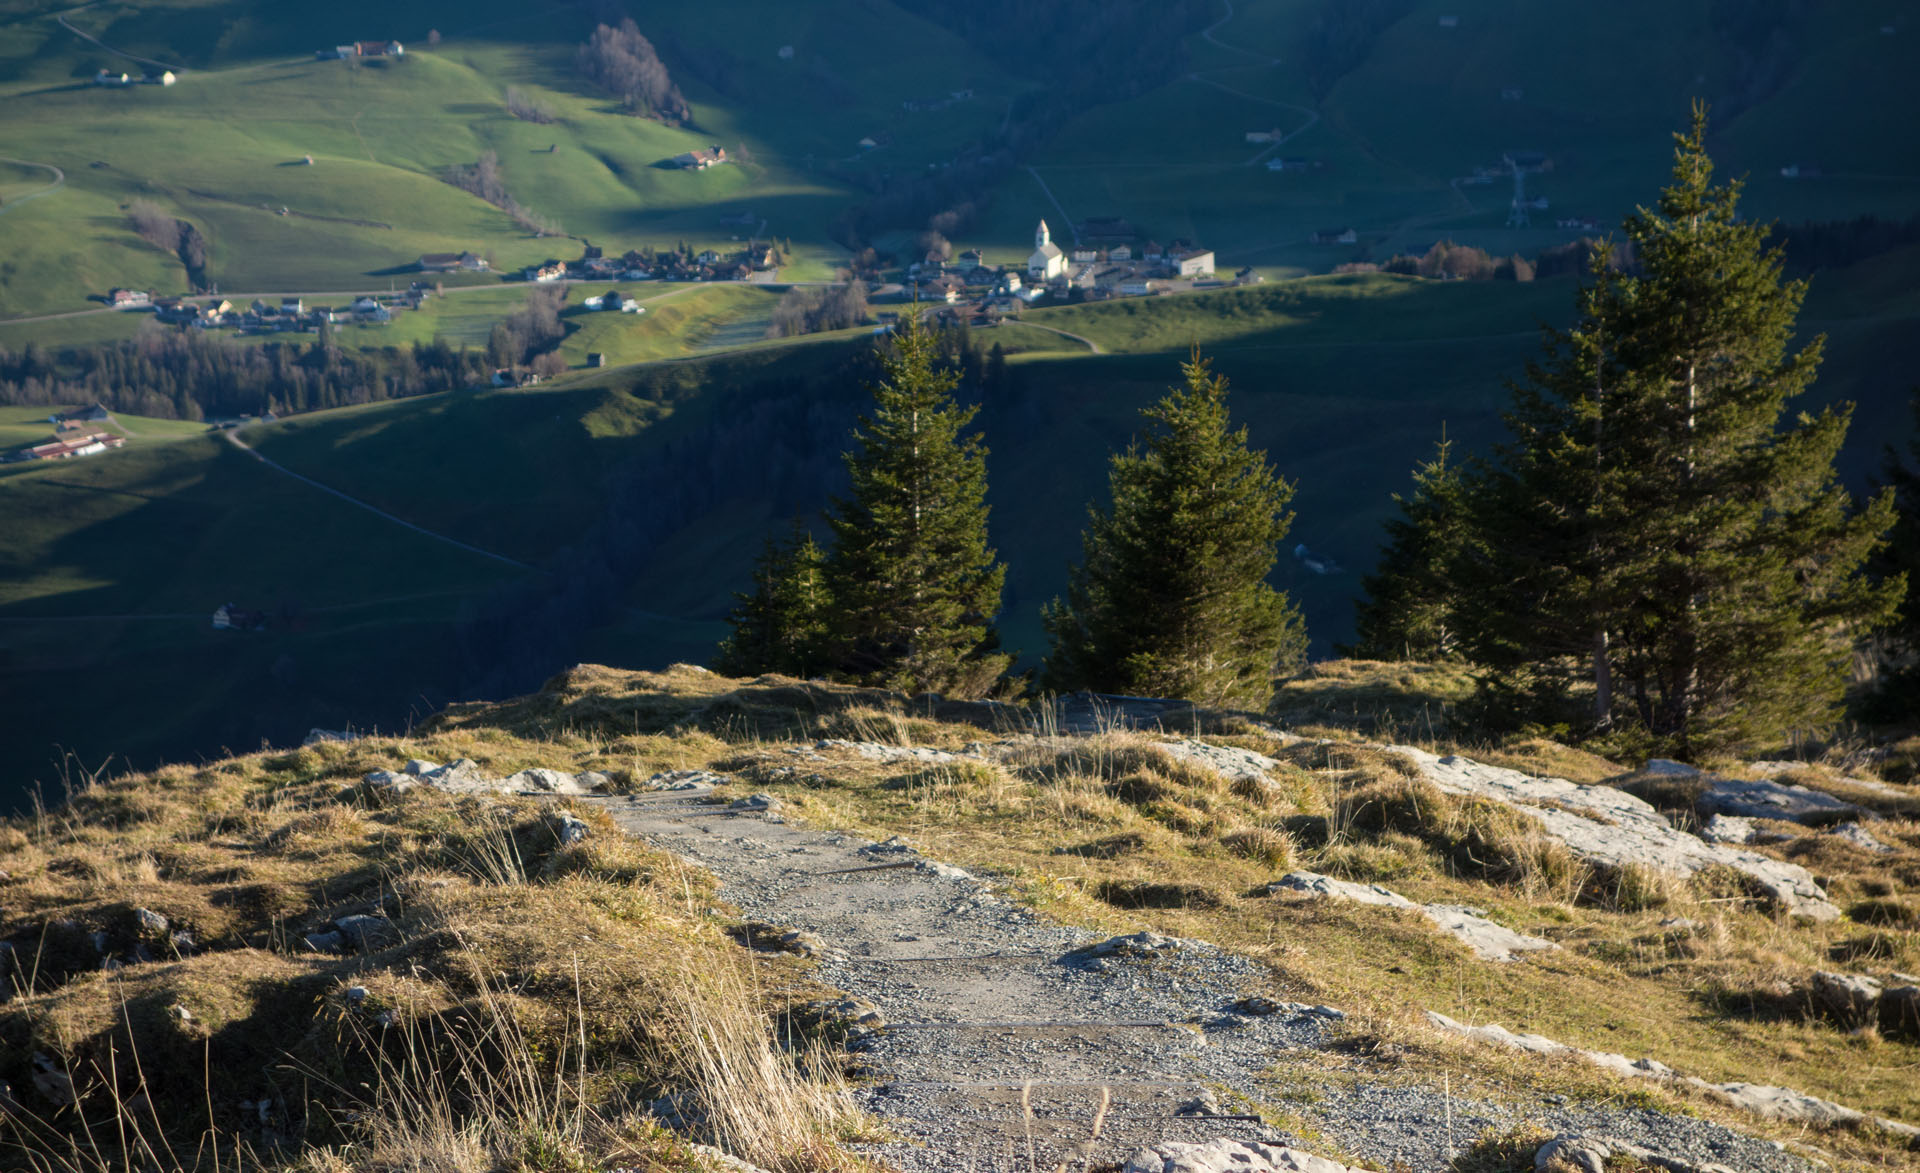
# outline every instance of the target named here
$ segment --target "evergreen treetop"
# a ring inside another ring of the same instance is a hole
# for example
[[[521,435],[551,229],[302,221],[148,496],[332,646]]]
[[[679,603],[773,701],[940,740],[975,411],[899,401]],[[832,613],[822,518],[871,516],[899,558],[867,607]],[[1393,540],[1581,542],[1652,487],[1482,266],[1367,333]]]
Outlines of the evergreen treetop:
[[[1453,586],[1471,657],[1493,669],[1488,685],[1500,701],[1532,706],[1568,696],[1583,665],[1593,727],[1626,721],[1666,749],[1683,755],[1742,744],[1831,720],[1844,686],[1853,639],[1885,615],[1895,596],[1858,573],[1893,519],[1885,496],[1856,513],[1832,466],[1849,422],[1847,406],[1782,423],[1788,402],[1807,389],[1818,367],[1822,339],[1789,349],[1805,282],[1782,281],[1780,253],[1766,246],[1767,227],[1738,218],[1739,182],[1713,185],[1704,108],[1697,108],[1691,128],[1677,137],[1673,177],[1655,206],[1628,217],[1624,233],[1641,261],[1638,274],[1613,273],[1597,252],[1572,331],[1551,335],[1547,355],[1515,389],[1511,442],[1474,496],[1476,540],[1466,548]]]
[[[998,610],[1005,571],[988,544],[985,451],[970,426],[978,409],[955,402],[958,375],[938,361],[940,340],[911,313],[896,334],[874,391],[874,410],[861,418],[846,460],[852,482],[849,495],[837,501],[829,519],[836,541],[826,566],[833,606],[832,626],[839,665],[858,680],[905,690],[980,695],[992,687],[1011,659],[994,653],[999,643],[992,622]]]
[[[767,672],[808,678],[827,669],[826,626],[830,606],[824,574],[825,554],[805,527],[796,522],[791,537],[783,544],[769,537],[753,571],[751,591],[735,595],[736,604],[728,619],[732,632],[720,643],[714,669],[728,676],[756,676]]]
[[[1111,505],[1092,512],[1083,539],[1083,562],[1072,570],[1067,598],[1048,606],[1044,619],[1052,641],[1044,675],[1049,687],[1186,698],[1206,704],[1265,707],[1278,670],[1304,656],[1305,635],[1297,610],[1265,581],[1293,517],[1286,507],[1294,490],[1247,443],[1247,430],[1230,428],[1226,383],[1197,353],[1182,367],[1186,382],[1144,413],[1150,428],[1123,453],[1114,454],[1110,467]]]

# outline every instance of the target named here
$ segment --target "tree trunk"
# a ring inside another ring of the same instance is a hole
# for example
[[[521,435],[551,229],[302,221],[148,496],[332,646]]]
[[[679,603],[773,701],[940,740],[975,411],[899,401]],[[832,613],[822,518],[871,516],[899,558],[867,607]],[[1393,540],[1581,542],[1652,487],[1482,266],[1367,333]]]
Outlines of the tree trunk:
[[[1605,730],[1611,728],[1612,684],[1608,633],[1603,627],[1595,631],[1593,638],[1593,663],[1592,668],[1595,688],[1594,709],[1594,724],[1596,729]]]

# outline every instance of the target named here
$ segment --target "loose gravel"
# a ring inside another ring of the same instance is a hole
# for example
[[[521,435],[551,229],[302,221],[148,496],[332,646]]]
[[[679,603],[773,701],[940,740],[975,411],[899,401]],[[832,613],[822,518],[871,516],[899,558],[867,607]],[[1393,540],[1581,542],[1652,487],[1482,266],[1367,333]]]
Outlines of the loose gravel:
[[[1531,1102],[1493,1103],[1447,1096],[1441,1089],[1321,1080],[1310,1097],[1282,1098],[1265,1076],[1330,1045],[1340,1010],[1277,1001],[1264,966],[1208,944],[1145,934],[1108,940],[1045,920],[995,894],[991,884],[892,841],[881,844],[789,824],[772,808],[731,809],[715,805],[700,788],[595,800],[625,829],[712,871],[745,919],[782,929],[786,946],[814,954],[823,981],[879,1010],[849,1034],[862,1077],[854,1094],[901,1139],[859,1147],[903,1172],[1051,1168],[1064,1160],[1119,1163],[1148,1143],[1226,1138],[1327,1150],[1376,1169],[1442,1170],[1483,1131],[1533,1123],[1557,1133],[1614,1136],[1696,1164],[1714,1162],[1752,1173],[1800,1171],[1808,1165],[1778,1147],[1706,1121],[1649,1111],[1569,1106],[1550,1097]],[[1305,1136],[1261,1122],[1256,1103],[1303,1120]],[[1105,1095],[1108,1104],[1098,1138],[1089,1136]]]

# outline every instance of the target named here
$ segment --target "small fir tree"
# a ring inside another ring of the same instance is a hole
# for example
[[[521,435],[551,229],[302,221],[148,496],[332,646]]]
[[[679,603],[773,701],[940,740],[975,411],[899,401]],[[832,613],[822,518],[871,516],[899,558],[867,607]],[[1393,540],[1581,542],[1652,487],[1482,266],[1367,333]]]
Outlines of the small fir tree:
[[[1838,710],[1855,641],[1888,615],[1898,592],[1859,573],[1893,521],[1892,500],[1886,493],[1858,513],[1832,466],[1849,422],[1846,406],[1782,424],[1787,403],[1807,389],[1819,364],[1822,340],[1788,351],[1805,283],[1782,281],[1780,252],[1765,245],[1768,227],[1738,218],[1739,184],[1713,185],[1703,107],[1678,137],[1673,176],[1656,206],[1628,217],[1624,232],[1642,266],[1638,274],[1609,272],[1605,253],[1596,256],[1573,331],[1553,336],[1546,359],[1518,387],[1509,423],[1515,435],[1496,472],[1474,491],[1476,537],[1464,554],[1456,586],[1472,659],[1489,667],[1487,694],[1502,704],[1526,706],[1568,698],[1578,677],[1591,694],[1591,726],[1630,725],[1645,739],[1683,756],[1739,747],[1829,721]]]
[[[1110,508],[1092,511],[1083,539],[1083,562],[1072,570],[1067,597],[1048,606],[1043,617],[1052,642],[1044,673],[1048,687],[1186,698],[1203,704],[1263,708],[1271,698],[1275,673],[1303,659],[1304,625],[1288,599],[1265,582],[1293,516],[1286,510],[1294,488],[1275,474],[1262,453],[1248,449],[1246,428],[1230,429],[1226,384],[1197,353],[1182,367],[1186,382],[1144,413],[1152,425],[1146,435],[1110,461]]]
[[[754,570],[751,592],[735,594],[736,604],[728,620],[733,631],[719,645],[715,669],[728,676],[756,676],[767,672],[810,678],[826,667],[826,624],[830,606],[824,575],[825,555],[810,533],[797,522],[789,540],[782,544],[769,537]]]
[[[882,378],[873,388],[874,408],[855,432],[856,449],[845,456],[853,485],[829,518],[836,542],[827,564],[836,659],[842,671],[863,682],[915,692],[932,691],[959,696],[983,696],[1004,673],[1012,657],[1000,654],[993,620],[999,609],[1005,571],[988,544],[985,457],[977,432],[967,431],[978,409],[954,401],[958,375],[937,361],[940,340],[910,312],[883,358]]]
[[[1409,496],[1394,495],[1402,514],[1386,523],[1388,541],[1376,571],[1362,581],[1364,597],[1356,602],[1356,656],[1384,660],[1430,660],[1451,658],[1459,652],[1457,627],[1452,615],[1455,592],[1451,574],[1468,539],[1464,497],[1467,490],[1460,465],[1450,462],[1451,443],[1444,438],[1436,445],[1434,457],[1414,468],[1414,490]]]

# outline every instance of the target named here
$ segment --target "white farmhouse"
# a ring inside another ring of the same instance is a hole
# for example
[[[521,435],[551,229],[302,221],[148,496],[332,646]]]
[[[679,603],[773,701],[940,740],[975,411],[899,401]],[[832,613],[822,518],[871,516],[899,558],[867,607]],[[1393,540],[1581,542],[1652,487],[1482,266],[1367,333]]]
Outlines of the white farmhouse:
[[[1059,247],[1051,242],[1049,229],[1043,219],[1038,224],[1035,235],[1035,250],[1028,259],[1028,274],[1034,281],[1044,283],[1064,275],[1068,266],[1067,258]]]

